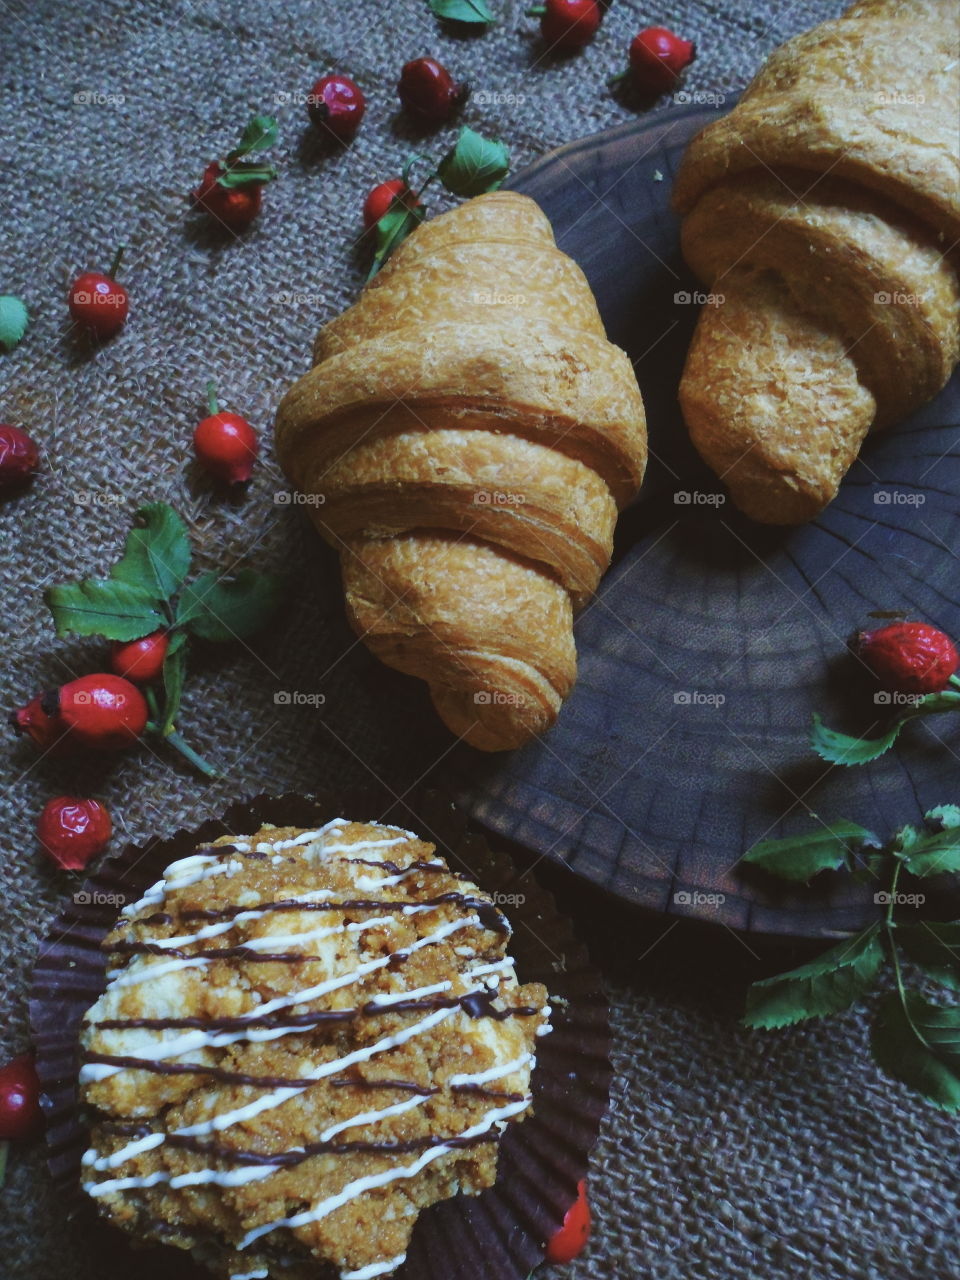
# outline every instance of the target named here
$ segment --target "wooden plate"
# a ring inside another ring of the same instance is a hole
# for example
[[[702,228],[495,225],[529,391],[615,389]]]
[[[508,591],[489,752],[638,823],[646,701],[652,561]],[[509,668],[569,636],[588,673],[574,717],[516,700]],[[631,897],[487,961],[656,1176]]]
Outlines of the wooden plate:
[[[825,818],[848,817],[884,834],[931,806],[960,798],[960,717],[942,716],[903,733],[898,749],[869,766],[832,770],[812,755],[806,741],[813,711],[849,731],[865,731],[883,715],[844,649],[851,632],[871,623],[871,612],[897,610],[960,635],[960,382],[955,378],[939,397],[909,420],[871,441],[823,517],[800,529],[773,530],[753,524],[735,512],[688,442],[675,397],[697,307],[684,299],[697,287],[680,260],[677,223],[669,203],[673,175],[689,140],[717,111],[673,105],[655,116],[576,142],[546,156],[510,184],[537,199],[553,222],[559,245],[582,265],[597,296],[610,337],[633,357],[651,425],[651,463],[641,498],[621,519],[614,565],[577,624],[579,682],[551,733],[517,753],[488,757],[463,747],[452,756],[448,775],[460,803],[491,829],[557,860],[622,898],[663,912],[715,920],[737,929],[818,937],[857,926],[876,911],[871,888],[827,875],[810,889],[787,894],[733,869],[742,852],[756,840],[810,828],[812,810]]]

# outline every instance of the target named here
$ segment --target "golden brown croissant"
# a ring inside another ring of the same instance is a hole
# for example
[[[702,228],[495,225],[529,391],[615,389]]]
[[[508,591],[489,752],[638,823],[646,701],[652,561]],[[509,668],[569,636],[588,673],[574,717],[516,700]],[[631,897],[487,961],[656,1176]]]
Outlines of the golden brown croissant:
[[[279,460],[293,483],[319,500],[311,512],[321,533],[339,551],[350,622],[372,651],[388,665],[428,681],[439,714],[453,731],[484,751],[514,748],[552,724],[576,677],[573,610],[590,597],[609,562],[618,507],[633,498],[642,480],[647,452],[643,405],[629,359],[607,340],[591,290],[579,267],[557,249],[549,222],[533,201],[513,192],[482,195],[423,225],[399,248],[350,309],[322,329],[315,348],[315,367],[289,390],[279,407],[276,431]]]
[[[683,215],[682,242],[685,259],[715,297],[701,312],[679,391],[684,416],[698,451],[729,486],[734,502],[755,519],[773,523],[796,523],[813,517],[831,500],[871,425],[889,425],[938,393],[960,358],[960,287],[954,257],[960,230],[960,10],[954,0],[860,0],[842,17],[800,35],[775,52],[728,116],[706,127],[689,146],[677,179],[674,202]]]

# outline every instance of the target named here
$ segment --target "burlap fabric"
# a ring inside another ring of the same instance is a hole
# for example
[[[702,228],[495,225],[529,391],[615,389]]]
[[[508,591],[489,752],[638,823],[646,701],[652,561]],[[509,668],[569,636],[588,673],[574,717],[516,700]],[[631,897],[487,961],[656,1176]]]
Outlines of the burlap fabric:
[[[630,118],[604,87],[637,27],[659,21],[698,41],[690,88],[737,90],[775,44],[839,10],[834,0],[732,4],[685,0],[653,7],[616,0],[594,45],[575,60],[542,59],[535,26],[518,0],[494,0],[502,22],[482,39],[443,34],[422,0],[197,0],[193,3],[10,1],[1,5],[4,181],[0,289],[27,298],[34,321],[22,348],[0,361],[0,418],[28,426],[46,446],[45,472],[24,498],[0,504],[4,706],[15,706],[39,688],[102,665],[95,642],[57,642],[40,595],[45,584],[106,568],[141,500],[170,499],[191,523],[200,568],[247,563],[293,571],[288,608],[257,646],[197,655],[184,704],[183,732],[228,772],[213,785],[146,749],[117,758],[37,763],[26,746],[7,745],[3,851],[3,1056],[25,1047],[25,986],[39,936],[73,882],[41,861],[33,842],[34,817],[47,798],[63,791],[100,795],[113,809],[120,841],[197,823],[242,793],[362,784],[378,774],[400,793],[429,770],[449,747],[420,687],[380,668],[348,636],[334,566],[300,511],[273,499],[285,489],[268,449],[250,492],[236,503],[216,498],[189,461],[189,434],[203,407],[203,382],[214,376],[225,399],[266,433],[280,392],[305,366],[317,323],[351,301],[361,277],[353,242],[364,191],[397,170],[414,144],[436,155],[453,132],[419,138],[396,120],[393,86],[402,60],[434,52],[474,83],[466,122],[507,139],[519,166],[559,143]],[[865,1020],[856,1014],[774,1036],[747,1033],[736,1026],[745,982],[790,960],[718,933],[642,919],[562,882],[560,887],[609,972],[615,1016],[617,1082],[591,1179],[597,1231],[589,1253],[566,1273],[578,1280],[828,1278],[940,1280],[960,1273],[955,1221],[959,1145],[955,1123],[917,1101],[867,1065]],[[111,1280],[127,1271],[64,1221],[46,1185],[41,1149],[16,1153],[2,1201],[1,1271],[15,1280]],[[184,197],[207,161],[226,152],[252,109],[278,111],[282,180],[265,193],[263,218],[243,243],[189,227]],[[64,293],[77,270],[106,266],[119,239],[129,245],[124,277],[133,292],[132,318],[121,338],[91,354],[69,334]],[[352,71],[370,95],[368,118],[354,148],[329,155],[306,137],[300,96],[330,67]],[[274,701],[282,691],[324,695],[322,706]],[[166,1274],[163,1264],[142,1262],[142,1276]]]

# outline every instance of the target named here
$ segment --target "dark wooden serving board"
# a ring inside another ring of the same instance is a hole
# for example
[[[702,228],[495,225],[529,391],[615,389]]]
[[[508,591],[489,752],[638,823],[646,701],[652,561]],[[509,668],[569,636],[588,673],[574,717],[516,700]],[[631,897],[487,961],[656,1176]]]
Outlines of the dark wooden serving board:
[[[960,381],[955,378],[938,398],[909,420],[871,441],[822,518],[802,528],[777,530],[753,524],[714,498],[723,488],[697,458],[682,424],[675,395],[697,307],[674,297],[696,288],[681,262],[669,191],[685,145],[716,110],[677,106],[552,152],[509,184],[535,198],[551,218],[561,247],[582,265],[595,292],[611,338],[633,357],[650,419],[651,461],[641,498],[620,520],[614,565],[578,623],[579,681],[552,732],[519,752],[490,757],[461,746],[448,760],[447,777],[460,803],[489,828],[557,860],[624,899],[667,913],[711,919],[741,930],[818,937],[853,928],[876,911],[871,888],[824,876],[811,889],[788,893],[734,869],[739,856],[756,840],[806,829],[813,811],[825,818],[848,817],[884,833],[939,803],[960,800],[960,717],[943,716],[904,732],[898,749],[870,766],[833,770],[812,756],[806,742],[814,709],[838,727],[858,732],[879,719],[872,693],[845,652],[846,639],[878,610],[899,610],[960,635]]]

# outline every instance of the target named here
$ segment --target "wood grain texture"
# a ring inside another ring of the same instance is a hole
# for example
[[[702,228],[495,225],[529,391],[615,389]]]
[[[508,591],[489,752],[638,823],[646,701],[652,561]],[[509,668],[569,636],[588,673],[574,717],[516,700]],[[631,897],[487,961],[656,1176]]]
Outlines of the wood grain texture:
[[[807,891],[787,892],[734,870],[738,857],[756,840],[808,829],[817,818],[848,817],[884,833],[935,804],[957,799],[960,722],[945,716],[904,732],[897,750],[866,768],[832,770],[812,755],[806,741],[814,709],[847,731],[877,731],[884,710],[844,646],[874,610],[899,610],[960,634],[960,386],[956,378],[922,411],[868,442],[833,503],[810,526],[767,530],[736,513],[689,444],[676,401],[677,384],[698,308],[680,298],[697,288],[680,261],[677,221],[669,205],[671,178],[688,142],[717,109],[671,106],[658,115],[567,146],[518,175],[513,185],[536,199],[551,218],[560,247],[582,266],[597,296],[610,337],[633,358],[648,411],[652,459],[641,497],[619,524],[613,568],[576,625],[580,678],[557,724],[543,739],[504,759],[491,761],[461,747],[448,760],[448,778],[461,803],[488,827],[554,859],[623,898],[666,913],[704,918],[744,930],[821,938],[857,926],[876,912],[872,888],[825,877]]]

